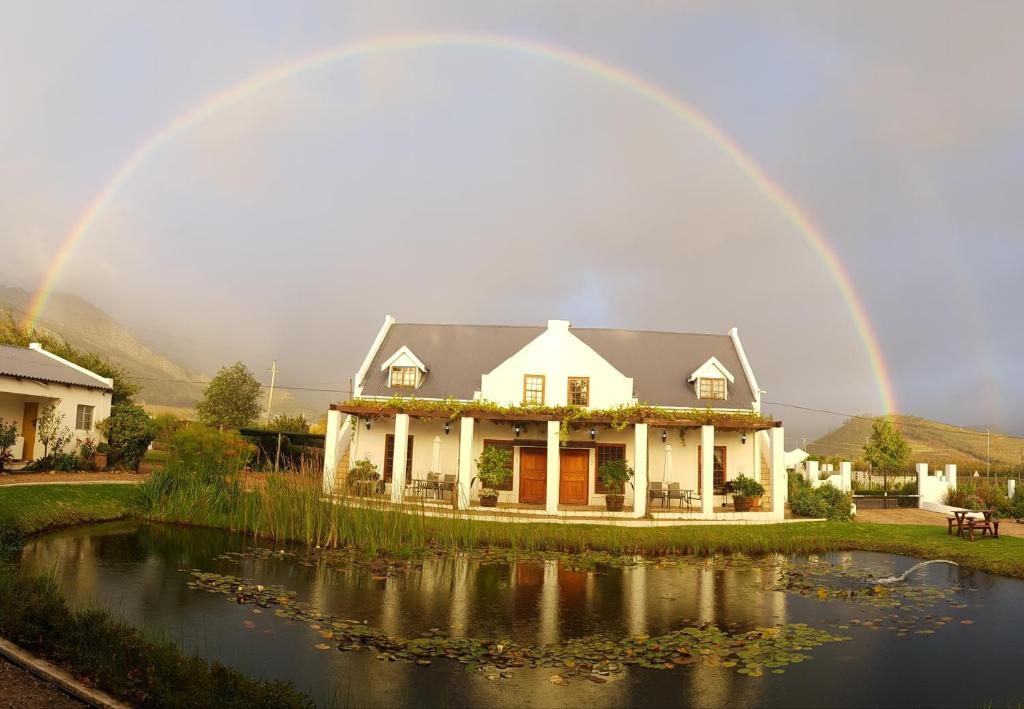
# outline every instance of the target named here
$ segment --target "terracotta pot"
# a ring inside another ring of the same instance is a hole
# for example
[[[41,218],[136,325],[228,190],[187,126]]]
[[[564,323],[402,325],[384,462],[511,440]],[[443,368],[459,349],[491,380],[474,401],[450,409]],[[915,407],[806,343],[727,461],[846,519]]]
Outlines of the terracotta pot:
[[[108,454],[105,452],[95,452],[93,458],[93,468],[98,471],[106,470],[105,469],[108,463]]]
[[[612,493],[605,496],[606,507],[608,511],[622,511],[624,503],[624,494],[616,494]]]
[[[496,507],[498,496],[494,495],[495,496],[480,496],[479,500],[482,507]]]
[[[760,509],[762,504],[760,496],[756,497],[749,497],[734,495],[733,497],[735,512],[745,512],[750,511],[753,509]]]

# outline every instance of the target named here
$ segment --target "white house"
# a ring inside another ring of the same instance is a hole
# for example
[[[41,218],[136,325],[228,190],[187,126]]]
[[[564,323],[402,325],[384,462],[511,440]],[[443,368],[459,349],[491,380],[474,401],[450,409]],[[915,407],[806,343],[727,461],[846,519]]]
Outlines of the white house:
[[[324,486],[335,492],[349,462],[368,458],[382,473],[390,499],[400,503],[428,473],[447,475],[456,484],[456,505],[473,510],[477,504],[475,460],[486,445],[512,450],[512,478],[499,497],[499,505],[510,511],[539,516],[597,514],[604,506],[604,490],[596,471],[603,461],[623,457],[635,470],[634,488],[626,487],[626,510],[618,515],[642,517],[649,512],[680,519],[782,519],[786,484],[782,425],[760,416],[760,390],[735,329],[724,335],[576,328],[567,321],[551,320],[546,327],[400,324],[388,315],[354,379],[354,400],[330,407],[325,451]],[[767,490],[761,512],[733,513],[727,483],[741,474],[758,479]],[[676,484],[690,503],[649,494],[650,483]],[[422,402],[459,401],[459,414],[454,419],[442,403],[429,412]],[[651,406],[626,420],[616,419],[613,408]],[[561,429],[566,409],[573,412],[567,433]],[[494,405],[517,407],[499,412]]]
[[[0,419],[17,424],[18,437],[13,452],[14,460],[29,461],[43,456],[43,444],[38,440],[36,425],[39,416],[47,407],[56,403],[65,424],[73,434],[71,445],[88,437],[99,440],[96,424],[110,415],[113,382],[47,351],[39,343],[33,343],[27,348],[0,345]]]

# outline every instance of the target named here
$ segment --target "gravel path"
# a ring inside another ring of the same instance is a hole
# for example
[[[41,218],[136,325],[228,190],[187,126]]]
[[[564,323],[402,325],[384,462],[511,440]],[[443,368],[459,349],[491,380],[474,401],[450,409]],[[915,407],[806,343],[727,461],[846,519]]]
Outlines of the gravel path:
[[[139,483],[146,479],[147,475],[141,474],[118,472],[82,472],[62,473],[56,472],[42,473],[6,472],[0,475],[0,486],[9,485],[71,483]]]
[[[41,680],[34,675],[0,657],[0,709],[34,709],[41,708],[76,709],[88,706],[66,694],[48,683]]]

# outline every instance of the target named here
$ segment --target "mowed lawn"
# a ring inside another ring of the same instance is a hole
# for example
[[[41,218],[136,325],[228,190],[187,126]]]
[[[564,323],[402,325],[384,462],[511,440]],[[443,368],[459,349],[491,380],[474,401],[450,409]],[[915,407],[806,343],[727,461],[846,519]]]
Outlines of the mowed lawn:
[[[0,526],[15,527],[25,535],[51,528],[123,518],[135,512],[137,491],[135,485],[117,484],[84,484],[80,485],[41,485],[0,487]]]

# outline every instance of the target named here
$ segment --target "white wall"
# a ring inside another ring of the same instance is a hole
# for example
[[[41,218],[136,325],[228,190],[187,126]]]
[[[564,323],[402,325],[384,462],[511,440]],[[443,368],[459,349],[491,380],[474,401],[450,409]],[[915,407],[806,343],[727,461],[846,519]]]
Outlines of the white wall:
[[[632,378],[625,376],[568,330],[569,321],[549,321],[548,329],[518,352],[481,378],[481,398],[503,404],[521,404],[523,399],[524,374],[541,374],[545,376],[545,406],[567,406],[568,377],[590,377],[590,408],[610,408],[618,405],[634,403]]]
[[[104,438],[95,425],[110,416],[111,398],[109,391],[90,389],[59,384],[4,378],[0,381],[0,416],[6,420],[16,422],[20,439],[24,415],[24,403],[35,402],[39,405],[39,414],[56,399],[60,399],[60,412],[63,416],[63,424],[71,430],[73,437],[66,450],[72,450],[80,440],[90,437],[95,441],[100,441]],[[94,406],[93,427],[91,431],[75,430],[77,408],[80,404]],[[33,457],[38,458],[43,456],[43,446],[36,435]],[[14,452],[16,457],[20,457],[25,441],[19,440]]]

